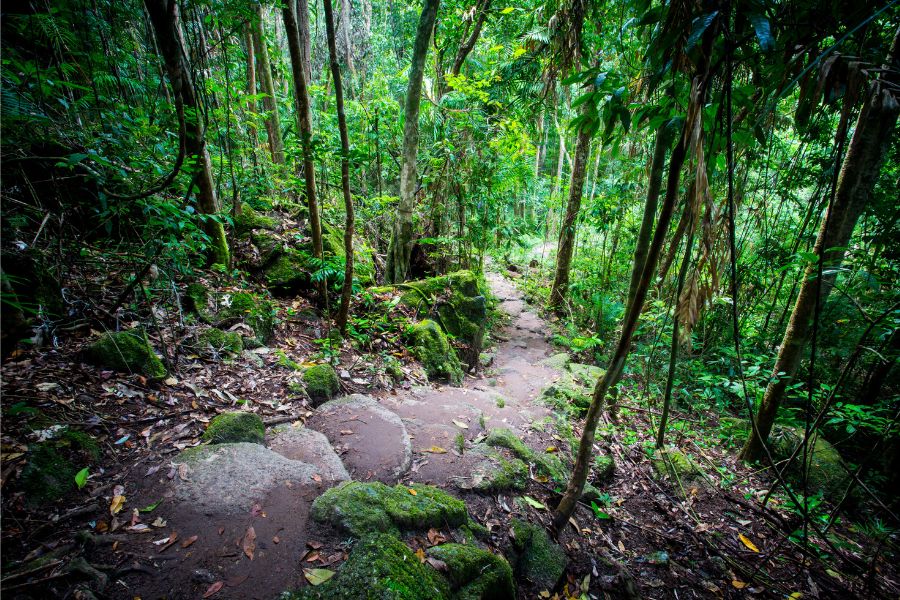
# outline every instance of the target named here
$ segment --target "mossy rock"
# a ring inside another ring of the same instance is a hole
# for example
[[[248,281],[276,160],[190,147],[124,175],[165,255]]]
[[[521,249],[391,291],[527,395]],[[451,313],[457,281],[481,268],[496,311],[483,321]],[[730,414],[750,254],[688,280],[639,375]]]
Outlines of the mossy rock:
[[[306,393],[312,401],[315,406],[330,400],[340,391],[340,385],[337,373],[331,365],[325,364],[319,364],[308,368],[303,374],[303,381],[306,387]]]
[[[364,599],[377,600],[444,600],[450,598],[450,586],[431,566],[422,563],[418,558],[402,541],[390,535],[374,534],[362,538],[354,547],[349,556],[332,579],[316,587],[306,587],[297,592],[283,595],[284,600],[357,600]]]
[[[21,480],[26,502],[32,507],[55,501],[77,488],[74,478],[80,469],[98,460],[100,453],[99,446],[93,438],[82,432],[65,428],[55,439],[35,444],[29,448],[28,461],[22,472]]]
[[[419,530],[442,526],[459,527],[469,522],[465,503],[434,487],[416,484],[409,487],[402,485],[391,487],[379,482],[364,483],[353,481],[330,489],[316,499],[313,504],[311,513],[314,520],[339,527],[358,538],[376,532],[399,534],[401,530]]]
[[[541,361],[541,364],[547,367],[561,371],[565,371],[572,361],[571,357],[567,352],[562,352],[553,355]]]
[[[401,292],[401,301],[406,305],[433,316],[445,331],[463,343],[466,347],[462,358],[469,368],[476,368],[483,343],[484,328],[487,321],[487,302],[478,278],[472,271],[463,270],[454,273],[422,280],[403,283],[396,286]],[[371,290],[376,293],[390,291],[392,287],[382,287]]]
[[[540,396],[540,400],[549,406],[563,411],[581,414],[587,410],[591,401],[591,389],[578,382],[570,372],[565,371],[558,380],[543,389]]]
[[[446,380],[455,385],[460,385],[463,379],[463,374],[461,365],[454,349],[450,344],[446,336],[438,324],[434,321],[426,319],[414,325],[410,333],[412,354],[421,361],[429,378],[435,380]]]
[[[288,295],[312,288],[311,275],[311,269],[309,263],[310,255],[293,249],[289,249],[276,257],[263,271],[263,279],[268,290],[277,295]]]
[[[429,556],[446,564],[447,570],[444,576],[450,584],[454,600],[513,600],[515,596],[515,588],[512,577],[512,570],[508,562],[502,557],[472,545],[451,543],[433,547],[426,552]]]
[[[596,480],[601,481],[608,479],[614,474],[615,468],[615,462],[611,455],[597,455],[594,460],[594,476]]]
[[[571,362],[567,367],[576,382],[590,389],[592,389],[599,379],[606,372],[603,368],[592,365]]]
[[[527,488],[529,477],[528,464],[517,458],[506,458],[494,450],[487,448],[483,450],[476,448],[469,452],[481,453],[487,458],[473,469],[472,484],[472,489],[483,492],[523,491]]]
[[[209,296],[210,296],[208,288],[202,284],[196,282],[190,284],[186,287],[183,299],[184,308],[190,312],[200,314],[204,312],[208,309]]]
[[[204,441],[214,444],[245,442],[263,444],[265,440],[265,426],[258,414],[247,412],[227,412],[216,416],[210,422],[202,437]]]
[[[807,456],[807,490],[812,493],[820,492],[833,503],[841,499],[850,482],[850,478],[839,452],[826,440],[820,435],[816,435],[814,444],[808,445]],[[773,457],[776,461],[786,461],[802,443],[804,432],[803,428],[785,427],[776,427],[768,439]],[[802,486],[803,480],[802,455],[799,454],[785,474],[787,480],[797,486]]]
[[[214,328],[210,328],[203,332],[198,337],[198,341],[201,351],[217,356],[224,354],[235,355],[239,355],[243,350],[243,345],[242,336],[236,332],[227,332]]]
[[[253,330],[252,342],[258,345],[267,343],[274,332],[275,307],[269,300],[249,292],[211,292],[201,284],[190,284],[185,294],[187,308],[198,315],[201,320],[218,328],[230,327],[236,323],[243,322]]]
[[[165,377],[167,371],[161,360],[155,354],[147,336],[143,330],[134,329],[115,333],[108,332],[104,334],[87,348],[87,355],[91,362],[100,366],[133,373],[139,373],[149,377],[158,379]]]
[[[257,211],[244,202],[241,206],[241,213],[238,217],[234,218],[234,225],[235,231],[239,237],[244,237],[255,229],[270,230],[276,229],[278,225],[278,221]]]
[[[546,531],[541,527],[516,519],[512,519],[512,554],[517,576],[526,578],[532,582],[541,590],[550,590],[554,588],[561,578],[565,570],[567,563],[566,555],[562,547],[552,541]]]
[[[250,235],[250,239],[253,245],[257,249],[258,256],[248,261],[249,265],[256,269],[262,268],[283,252],[283,242],[274,232],[267,230],[254,230]]]
[[[518,459],[534,465],[538,474],[545,476],[559,483],[565,483],[568,479],[568,471],[558,455],[549,453],[536,451],[527,446],[514,432],[507,428],[498,428],[490,430],[485,441],[488,446],[505,448],[511,451]]]

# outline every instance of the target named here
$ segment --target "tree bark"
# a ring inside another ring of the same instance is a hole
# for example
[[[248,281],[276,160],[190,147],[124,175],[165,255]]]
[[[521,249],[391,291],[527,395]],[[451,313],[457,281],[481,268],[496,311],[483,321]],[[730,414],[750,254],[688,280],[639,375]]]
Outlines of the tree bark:
[[[252,24],[253,44],[257,62],[257,73],[259,77],[263,93],[262,104],[265,114],[265,124],[269,145],[270,153],[275,164],[285,164],[284,146],[281,131],[280,120],[276,101],[274,84],[267,45],[265,40],[263,22],[264,12],[261,4],[257,8],[257,14]]]
[[[823,306],[834,284],[847,246],[859,217],[862,213],[879,175],[888,146],[894,133],[900,107],[893,91],[900,85],[900,29],[897,29],[882,80],[872,81],[866,101],[861,109],[848,150],[843,162],[832,205],[827,212],[819,232],[813,251],[821,264],[811,264],[807,267],[798,297],[785,332],[773,372],[757,414],[757,427],[752,431],[739,457],[748,461],[759,460],[788,387],[794,382],[805,349],[812,333],[812,321],[817,303]]]
[[[413,215],[415,207],[416,163],[418,140],[418,120],[423,78],[428,48],[440,0],[425,0],[420,17],[414,48],[404,112],[405,116],[402,159],[400,177],[400,198],[388,253],[386,269],[386,281],[393,283],[405,281],[408,272],[412,247],[413,227]]]
[[[349,71],[351,84],[356,79],[356,72],[353,54],[353,49],[350,36],[351,22],[351,5],[349,0],[340,0],[341,6],[340,22],[339,27],[344,49],[345,60]]]
[[[287,1],[282,11],[288,44],[294,81],[294,95],[298,135],[302,147],[305,193],[309,215],[314,258],[323,259],[323,246],[316,191],[315,168],[311,144],[312,132],[312,122],[308,86],[304,68],[302,46],[296,12],[296,2]],[[325,286],[320,285],[320,291],[324,296]]]
[[[549,305],[557,310],[564,307],[568,290],[569,274],[573,252],[577,224],[576,223],[580,209],[590,147],[591,135],[586,127],[582,127],[578,132],[566,211],[560,231],[557,256],[557,262],[555,276],[550,296]]]
[[[303,67],[307,82],[312,81],[311,70],[312,51],[311,50],[311,37],[308,0],[296,0],[297,22],[300,39],[300,45]]]
[[[198,187],[198,206],[201,213],[209,215],[204,222],[204,228],[211,241],[210,259],[213,264],[230,265],[230,254],[222,223],[212,218],[219,210],[210,158],[204,136],[205,128],[201,116],[203,111],[189,74],[189,67],[185,61],[186,54],[178,4],[176,0],[145,0],[145,5],[155,32],[157,43],[163,58],[173,95],[181,99],[186,114],[185,143],[186,155],[195,157],[192,175]]]
[[[342,334],[346,334],[346,328],[352,291],[353,277],[353,242],[354,210],[350,188],[349,159],[349,141],[344,107],[341,75],[337,55],[333,10],[331,0],[324,0],[324,7],[331,74],[334,80],[335,97],[341,146],[341,180],[346,216],[344,234],[344,245],[346,257],[344,277],[340,305],[337,318],[337,325]]]
[[[248,96],[255,96],[257,87],[256,78],[255,54],[251,24],[247,23],[244,33],[245,37],[247,64],[247,92]],[[248,126],[249,134],[255,149],[257,140],[257,128],[255,120],[256,114],[254,107],[254,103],[252,101],[248,104],[249,120]]]
[[[474,27],[470,35],[465,40],[461,42],[450,71],[452,75],[457,76],[460,72],[465,60],[474,47],[480,36],[482,28],[490,9],[491,0],[479,0]]]

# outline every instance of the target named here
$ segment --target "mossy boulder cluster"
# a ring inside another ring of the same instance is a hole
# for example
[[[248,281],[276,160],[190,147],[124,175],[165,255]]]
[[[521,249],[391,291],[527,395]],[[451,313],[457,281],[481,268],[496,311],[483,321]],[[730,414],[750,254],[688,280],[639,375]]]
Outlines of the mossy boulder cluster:
[[[487,320],[487,298],[477,275],[467,269],[437,277],[373,289],[374,292],[381,293],[397,290],[400,294],[401,302],[406,306],[417,309],[420,316],[437,322],[445,333],[453,336],[462,346],[460,359],[471,369],[477,368],[483,343],[483,337]]]
[[[251,251],[247,261],[249,267],[259,273],[270,291],[277,294],[292,294],[313,287],[311,273],[315,270],[310,261],[313,254],[311,240],[295,242],[301,232],[289,230],[281,232],[282,220],[257,211],[244,203],[241,215],[234,220],[235,230],[239,238],[250,244]],[[354,277],[363,285],[372,285],[375,273],[371,249],[355,235],[354,244]],[[342,258],[346,256],[343,240],[343,230],[322,221],[323,252],[326,258],[333,257]]]
[[[238,332],[227,332],[215,328],[211,328],[199,334],[198,339],[199,351],[215,357],[220,356],[230,356],[239,355],[243,349],[243,338]]]
[[[517,576],[527,579],[543,590],[550,590],[555,587],[562,576],[567,563],[566,555],[562,547],[552,541],[545,530],[541,527],[513,518],[512,525],[512,535],[514,554],[512,558]]]
[[[347,559],[332,579],[321,585],[286,594],[285,599],[328,599],[387,598],[399,600],[489,600],[510,600],[516,597],[510,564],[504,558],[478,546],[471,531],[482,533],[482,528],[470,520],[463,502],[434,487],[421,485],[391,487],[381,483],[347,482],[324,493],[313,503],[312,516],[316,521],[332,524],[358,539]],[[427,550],[427,560],[422,560],[401,539],[402,532],[426,530],[431,527],[455,527],[469,541],[464,544],[452,543],[435,546]]]
[[[807,476],[807,486],[810,493],[822,492],[826,498],[834,502],[841,499],[851,479],[838,450],[818,433],[808,447],[807,460],[808,465]],[[778,462],[788,460],[795,451],[802,443],[805,431],[801,428],[776,425],[769,437],[769,446],[774,460]],[[750,423],[745,419],[722,417],[720,421],[720,429],[727,435],[740,444],[746,439],[750,432]],[[792,484],[801,485],[803,478],[802,457],[799,453],[785,473],[786,479]]]
[[[410,332],[410,347],[413,354],[422,364],[430,380],[443,381],[448,381],[453,385],[460,385],[464,376],[461,364],[453,347],[450,343],[440,326],[434,321],[427,319],[414,325]]]
[[[241,291],[210,291],[203,284],[195,283],[188,286],[185,293],[185,307],[197,315],[202,321],[220,329],[227,329],[240,322],[248,327],[247,335],[242,341],[242,346],[256,346],[263,345],[269,341],[274,331],[275,308],[271,301],[253,293]],[[236,347],[232,337],[231,347]],[[226,341],[224,337],[219,341]]]
[[[651,466],[657,477],[671,480],[676,486],[680,485],[683,489],[709,487],[711,482],[700,465],[690,456],[676,448],[666,448],[655,453],[651,460]]]
[[[216,416],[210,422],[202,437],[203,441],[214,444],[246,442],[259,444],[263,444],[265,440],[265,426],[258,414],[247,412],[227,412]]]
[[[303,374],[303,380],[307,394],[315,407],[334,398],[340,390],[340,385],[337,373],[331,365],[325,364],[320,364],[307,368]]]
[[[99,447],[95,440],[86,433],[66,428],[60,431],[55,438],[33,445],[29,448],[28,461],[21,475],[22,487],[25,493],[25,501],[32,506],[36,506],[57,500],[76,488],[75,475],[83,468],[98,460],[100,453]]]
[[[140,374],[157,379],[165,377],[167,371],[161,360],[157,357],[145,332],[139,329],[117,332],[107,332],[86,348],[86,357],[93,363],[99,366],[136,374]]]
[[[560,371],[560,376],[555,382],[545,388],[541,394],[541,400],[551,406],[562,410],[582,413],[586,411],[590,404],[593,387],[604,372],[602,368],[591,365],[576,363],[572,362],[570,356],[566,353],[559,353],[543,361],[543,365]]]

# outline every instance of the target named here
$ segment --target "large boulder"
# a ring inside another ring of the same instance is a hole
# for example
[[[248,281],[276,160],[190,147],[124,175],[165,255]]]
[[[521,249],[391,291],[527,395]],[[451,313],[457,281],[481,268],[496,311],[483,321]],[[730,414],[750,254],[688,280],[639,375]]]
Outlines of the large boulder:
[[[268,342],[274,331],[275,308],[272,302],[253,293],[240,291],[212,292],[199,282],[188,285],[185,294],[185,307],[199,316],[202,321],[218,328],[229,328],[237,324],[246,325],[247,340],[253,345],[260,345]]]
[[[515,598],[515,588],[512,577],[512,570],[505,558],[471,545],[451,543],[433,547],[427,551],[428,556],[442,562],[447,567],[444,576],[450,584],[454,599],[461,600],[511,600]]]
[[[89,360],[97,365],[131,373],[142,374],[148,377],[159,379],[165,377],[167,371],[161,360],[155,354],[144,330],[134,329],[115,333],[109,332],[105,333],[97,340],[88,346],[86,353]]]
[[[307,427],[288,425],[283,425],[273,429],[267,446],[273,451],[289,459],[315,465],[325,482],[338,482],[350,480],[350,475],[324,435]]]
[[[411,349],[414,356],[420,360],[430,380],[448,381],[453,385],[460,385],[463,379],[463,372],[455,350],[450,344],[441,327],[434,321],[426,319],[414,325],[410,331]]]
[[[54,501],[76,488],[75,475],[83,467],[97,461],[100,455],[99,446],[93,438],[82,432],[66,428],[60,430],[53,438],[30,446],[25,467],[22,472],[20,481],[25,494],[25,500],[28,505],[35,506]]]
[[[314,520],[335,526],[354,536],[359,537],[378,532],[385,532],[397,535],[403,530],[420,530],[432,527],[460,527],[466,525],[469,521],[465,503],[434,487],[420,484],[389,486],[379,482],[367,483],[352,481],[326,491],[314,501],[311,514]]]
[[[584,413],[589,407],[594,386],[605,370],[596,366],[572,362],[571,357],[566,353],[558,353],[542,361],[542,365],[559,371],[559,375],[555,381],[543,389],[540,397],[543,402],[557,409],[578,414]]]
[[[340,383],[335,369],[330,364],[320,364],[309,367],[303,372],[303,380],[307,394],[314,406],[321,404],[330,400],[340,391]]]
[[[289,459],[261,445],[254,443],[241,442],[198,446],[184,450],[172,463],[185,466],[186,473],[173,479],[176,499],[200,511],[210,514],[243,514],[268,493],[283,485],[319,485],[322,479],[321,470],[314,465]]]

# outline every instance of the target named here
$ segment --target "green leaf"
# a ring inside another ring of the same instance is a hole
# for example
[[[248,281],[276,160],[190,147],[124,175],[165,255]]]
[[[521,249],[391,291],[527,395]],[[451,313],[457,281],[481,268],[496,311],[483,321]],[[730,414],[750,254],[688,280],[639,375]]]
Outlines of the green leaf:
[[[332,578],[335,574],[335,571],[317,568],[314,569],[304,568],[304,576],[312,586],[318,586]]]
[[[74,478],[76,484],[79,490],[84,488],[86,484],[89,474],[89,468],[85,467],[76,474]]]
[[[523,500],[528,504],[534,508],[544,510],[542,509],[547,509],[545,505],[539,501],[529,496],[523,496]]]
[[[767,52],[774,49],[774,39],[771,32],[771,27],[769,21],[764,15],[757,13],[749,14],[749,18],[754,28],[762,50]]]
[[[719,11],[713,11],[701,17],[695,18],[693,22],[693,29],[686,43],[686,49],[689,50],[695,46],[709,26],[713,22]]]
[[[512,13],[514,10],[514,8],[512,7],[505,7],[500,13],[504,15]]]
[[[142,513],[147,513],[151,512],[157,508],[162,502],[163,500],[161,499],[154,503],[138,510]]]
[[[607,520],[613,518],[609,514],[601,509],[596,503],[597,502],[591,501],[591,507],[593,511],[596,518],[603,520]]]

